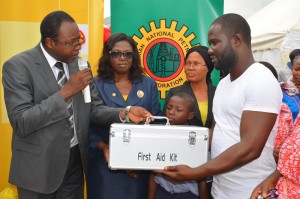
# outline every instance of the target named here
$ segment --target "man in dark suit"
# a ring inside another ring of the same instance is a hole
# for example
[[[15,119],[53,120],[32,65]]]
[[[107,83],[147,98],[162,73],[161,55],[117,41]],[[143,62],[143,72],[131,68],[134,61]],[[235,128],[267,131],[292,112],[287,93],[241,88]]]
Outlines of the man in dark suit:
[[[13,128],[12,141],[12,155],[9,182],[17,186],[20,199],[79,199],[83,198],[84,170],[86,175],[88,156],[88,134],[90,122],[103,126],[108,126],[112,123],[130,119],[137,123],[149,116],[149,112],[140,107],[124,108],[112,108],[105,106],[99,97],[96,89],[92,82],[92,76],[90,68],[79,70],[77,61],[82,42],[77,24],[71,16],[62,11],[56,11],[47,15],[41,23],[41,42],[36,47],[15,56],[4,63],[3,70],[3,81],[5,101],[10,122]],[[85,103],[82,91],[88,84],[90,87],[91,103]],[[61,65],[61,69],[56,65]],[[67,82],[62,84],[63,80]]]

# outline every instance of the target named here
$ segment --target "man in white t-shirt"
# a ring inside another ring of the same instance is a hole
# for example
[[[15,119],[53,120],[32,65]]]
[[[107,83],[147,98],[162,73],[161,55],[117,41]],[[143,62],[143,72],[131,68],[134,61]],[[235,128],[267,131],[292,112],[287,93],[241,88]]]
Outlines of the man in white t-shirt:
[[[280,110],[282,96],[280,87],[276,79],[270,71],[263,64],[255,63],[251,49],[251,30],[246,20],[238,14],[226,14],[217,18],[212,24],[208,33],[208,40],[210,44],[209,53],[216,68],[220,70],[228,69],[229,74],[220,81],[216,91],[213,103],[213,110],[215,121],[211,146],[212,160],[196,168],[191,168],[185,165],[171,166],[157,172],[179,181],[186,180],[202,180],[211,175],[214,175],[212,194],[215,199],[242,199],[250,198],[252,192],[255,187],[271,173],[275,170],[276,166],[272,155],[275,125],[277,116]]]

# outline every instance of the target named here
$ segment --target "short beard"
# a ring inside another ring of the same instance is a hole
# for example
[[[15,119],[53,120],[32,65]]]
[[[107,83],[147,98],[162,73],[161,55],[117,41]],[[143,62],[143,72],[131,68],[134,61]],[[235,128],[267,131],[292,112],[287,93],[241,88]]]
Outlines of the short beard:
[[[217,63],[215,63],[215,68],[218,70],[226,70],[230,71],[231,67],[232,69],[236,63],[238,59],[238,54],[234,52],[234,50],[228,45],[224,50],[224,54],[222,55]]]

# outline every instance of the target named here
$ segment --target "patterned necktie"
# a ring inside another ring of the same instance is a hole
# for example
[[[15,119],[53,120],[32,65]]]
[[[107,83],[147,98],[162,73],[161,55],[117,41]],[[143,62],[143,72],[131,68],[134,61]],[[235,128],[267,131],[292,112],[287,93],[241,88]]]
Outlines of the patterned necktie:
[[[55,66],[59,69],[59,72],[57,78],[58,85],[59,85],[61,89],[65,84],[67,82],[67,78],[64,70],[63,65],[61,62],[56,62]],[[74,119],[72,103],[72,98],[71,98],[66,102],[68,110],[70,114],[70,117],[68,119],[70,125],[70,129],[72,137],[74,136]]]

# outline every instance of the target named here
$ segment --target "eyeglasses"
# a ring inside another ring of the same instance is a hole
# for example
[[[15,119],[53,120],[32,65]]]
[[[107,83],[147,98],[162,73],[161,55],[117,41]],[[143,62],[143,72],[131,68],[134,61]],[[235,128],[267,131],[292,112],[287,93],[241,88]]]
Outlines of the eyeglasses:
[[[84,39],[80,37],[77,41],[68,42],[64,42],[57,40],[59,39],[52,38],[53,40],[66,46],[67,47],[74,49],[75,48],[78,46],[80,46],[84,43]]]
[[[200,68],[206,66],[206,64],[199,63],[197,62],[192,62],[194,63],[190,62],[186,62],[184,66],[187,67],[192,67],[192,66],[196,68]]]
[[[134,52],[127,52],[113,51],[109,51],[109,53],[113,59],[120,59],[123,54],[123,58],[126,59],[132,59],[134,55]]]

